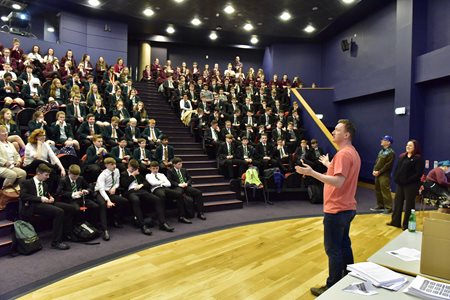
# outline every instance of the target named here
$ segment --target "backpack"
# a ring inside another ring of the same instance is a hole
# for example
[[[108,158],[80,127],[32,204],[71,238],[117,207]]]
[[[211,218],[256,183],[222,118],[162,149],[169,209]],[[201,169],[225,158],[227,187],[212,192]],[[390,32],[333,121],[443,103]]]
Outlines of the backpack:
[[[79,242],[83,243],[91,241],[99,237],[100,233],[99,232],[96,228],[86,221],[83,222],[77,225],[73,226],[72,237],[74,242]],[[94,244],[100,244],[98,243],[91,243]]]
[[[262,184],[260,179],[259,178],[258,169],[255,167],[250,167],[245,173],[245,185],[254,185],[258,186]]]
[[[301,188],[303,180],[302,175],[301,175],[296,172],[292,173],[290,173],[286,174],[286,187],[289,188]]]
[[[184,194],[183,195],[184,204],[185,212],[185,217],[189,218],[194,218],[195,215],[194,200],[191,196]]]
[[[30,223],[20,220],[14,222],[13,245],[13,250],[17,250],[21,254],[25,255],[29,255],[42,249],[42,246],[39,238],[34,228]]]

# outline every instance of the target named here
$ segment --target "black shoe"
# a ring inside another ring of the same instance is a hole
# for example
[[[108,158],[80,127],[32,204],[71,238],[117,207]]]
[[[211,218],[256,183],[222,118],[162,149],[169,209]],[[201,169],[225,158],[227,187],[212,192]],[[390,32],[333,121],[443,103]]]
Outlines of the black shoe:
[[[115,220],[113,223],[113,226],[116,228],[123,228],[123,226],[119,221]]]
[[[52,242],[51,245],[52,248],[59,250],[66,250],[70,249],[70,246],[69,245],[62,242]]]
[[[370,211],[377,212],[383,212],[384,210],[384,208],[382,207],[373,207],[375,208],[370,208]]]
[[[174,230],[173,226],[172,228],[168,223],[164,223],[160,225],[159,228],[161,230],[169,232],[173,232]]]
[[[318,288],[312,288],[310,289],[311,293],[315,296],[320,296],[322,294],[328,289],[326,285]]]
[[[109,241],[110,240],[110,236],[108,230],[105,230],[102,235],[102,239],[105,241]]]
[[[267,199],[267,204],[270,205],[274,205],[274,203],[272,201],[268,200]]]
[[[399,228],[402,226],[398,226],[394,224],[391,222],[387,222],[386,225],[395,227]]]
[[[179,223],[192,224],[192,221],[184,217],[179,217],[178,220]]]
[[[199,213],[197,216],[197,218],[202,220],[206,220],[206,216],[202,213]]]
[[[144,225],[141,227],[142,234],[143,233],[146,235],[152,235],[152,232],[148,226]]]

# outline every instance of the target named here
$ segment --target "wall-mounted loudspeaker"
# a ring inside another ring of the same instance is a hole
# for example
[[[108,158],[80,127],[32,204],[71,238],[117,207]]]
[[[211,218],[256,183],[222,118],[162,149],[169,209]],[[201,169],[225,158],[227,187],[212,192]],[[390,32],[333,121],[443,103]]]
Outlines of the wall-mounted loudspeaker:
[[[341,41],[341,48],[343,52],[348,51],[350,49],[350,45],[347,39],[345,39]]]

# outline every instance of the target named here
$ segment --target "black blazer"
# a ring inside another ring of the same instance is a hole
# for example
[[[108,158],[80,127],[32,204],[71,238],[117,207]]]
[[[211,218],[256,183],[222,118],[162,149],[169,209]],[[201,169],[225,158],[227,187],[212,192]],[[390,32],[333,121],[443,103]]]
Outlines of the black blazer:
[[[103,127],[103,135],[106,141],[111,140],[112,138],[112,126],[110,125],[108,126]],[[119,128],[116,129],[117,139],[118,139],[124,136],[124,135],[123,131]]]
[[[163,161],[162,159],[163,157],[163,145],[161,144],[156,148],[155,155],[155,159],[160,163],[164,162]],[[169,145],[168,146],[168,161],[171,161],[174,157],[174,150],[173,146]]]
[[[69,203],[73,201],[72,196],[72,190],[71,181],[69,177],[70,176],[67,176],[60,179],[59,183],[57,188],[56,195],[59,196],[62,201],[67,202]],[[84,190],[88,190],[89,192],[89,196],[93,196],[93,190],[89,184],[87,182],[82,176],[79,176],[75,182],[77,187],[77,191]]]
[[[130,126],[127,126],[124,131],[126,139],[129,141],[132,141],[132,137],[133,137]],[[140,128],[136,126],[135,129],[135,138],[137,139],[141,138],[141,133]]]
[[[147,126],[146,126],[141,134],[141,137],[146,139],[147,141],[150,136],[150,128]],[[162,132],[157,128],[155,126],[154,130],[157,140],[158,138],[159,140],[162,135]]]
[[[56,143],[62,143],[66,141],[61,140],[60,128],[59,123],[56,123],[56,122],[52,124],[53,138],[54,139]],[[68,123],[66,123],[66,125],[64,128],[65,133],[68,139],[69,138],[75,139],[71,125]]]
[[[86,163],[89,164],[95,164],[98,162],[103,160],[104,158],[109,157],[109,154],[108,154],[103,157],[99,157],[97,154],[96,149],[94,145],[92,145],[88,147],[86,151],[87,158]]]
[[[180,182],[180,180],[176,171],[175,172],[175,168],[173,168],[167,171],[167,177],[171,184],[171,187],[178,187],[178,185]],[[184,181],[185,182],[189,185],[187,186],[192,186],[192,179],[191,177],[185,168],[181,168],[180,171]]]
[[[219,160],[226,160],[228,155],[228,150],[227,143],[225,142],[219,145],[217,153],[217,156]],[[231,146],[231,156],[232,154],[234,159],[236,155],[236,147],[234,143],[232,141]]]
[[[141,162],[141,149],[142,148],[138,147],[134,149],[133,154],[133,158],[137,160],[140,164]],[[150,150],[146,149],[144,149],[146,158],[150,161],[152,161],[153,160],[152,155]]]
[[[397,166],[394,172],[394,180],[396,184],[400,185],[404,185],[416,183],[419,184],[421,177],[424,173],[425,163],[423,159],[420,155],[416,155],[410,158],[406,155],[405,155],[398,160]]]
[[[70,118],[74,118],[75,112],[74,104],[72,103],[68,104],[67,103],[66,110],[66,115]],[[85,105],[79,104],[79,112],[81,117],[85,118],[87,114],[87,111]]]
[[[120,174],[120,187],[126,197],[128,194],[133,192],[134,190],[127,191],[130,185],[134,180],[138,180],[139,184],[144,184],[144,186],[142,189],[149,191],[151,187],[142,174],[137,175],[136,177],[128,174],[127,170]]]
[[[20,215],[26,217],[31,217],[33,214],[33,203],[42,203],[41,198],[37,196],[37,191],[33,177],[22,182],[20,185]],[[49,196],[48,192],[48,188],[47,184],[43,181],[43,191],[44,196],[48,197]]]
[[[264,150],[263,146],[261,142],[260,142],[256,145],[255,149],[256,153],[255,158],[258,159],[263,159],[264,155]],[[266,143],[266,153],[268,157],[273,157],[273,148],[272,144],[268,143]]]
[[[244,147],[241,143],[241,145],[237,146],[236,151],[236,155],[235,155],[237,159],[244,159]],[[249,144],[247,145],[248,157],[248,158],[253,159],[255,158],[255,148]]]
[[[113,157],[116,161],[116,162],[120,163],[122,162],[120,158],[119,157],[120,153],[119,146],[116,146],[112,148],[110,152],[110,157]],[[131,159],[131,153],[129,149],[127,148],[125,148],[125,155],[129,155]]]
[[[88,138],[86,137],[90,135],[90,131],[89,126],[87,122],[83,122],[78,129],[77,133],[82,140],[84,140]],[[96,124],[94,124],[94,128],[95,134],[98,134],[102,135],[102,131],[100,126]]]

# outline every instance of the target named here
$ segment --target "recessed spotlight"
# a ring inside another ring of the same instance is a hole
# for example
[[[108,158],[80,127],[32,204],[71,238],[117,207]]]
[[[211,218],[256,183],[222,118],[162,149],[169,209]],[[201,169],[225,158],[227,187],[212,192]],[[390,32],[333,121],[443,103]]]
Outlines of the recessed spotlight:
[[[218,36],[215,32],[211,32],[209,36],[209,37],[211,40],[215,40],[219,37]]]
[[[49,27],[48,26],[47,31],[52,33],[55,32],[55,28],[53,27]]]
[[[231,14],[235,12],[235,10],[233,6],[232,5],[228,5],[224,8],[224,12],[228,14]]]
[[[328,20],[331,20],[329,21],[333,20],[333,17],[328,17]]]
[[[148,17],[152,16],[153,14],[154,16],[154,11],[150,8],[146,8],[143,12],[144,15]]]
[[[175,33],[175,28],[171,25],[170,25],[166,28],[166,32],[169,34],[171,34]]]
[[[250,23],[246,23],[248,24],[245,24],[243,28],[245,29],[243,30],[249,31],[253,30],[253,25]]]
[[[315,31],[316,29],[312,24],[308,24],[303,30],[308,33],[311,33]]]
[[[177,3],[181,3],[185,1],[184,0],[173,0]]]
[[[312,11],[317,11],[319,8],[316,6],[312,8]]]
[[[262,26],[263,24],[264,23],[260,22],[256,24],[259,26]]]
[[[200,19],[196,17],[191,20],[191,24],[195,25],[193,26],[198,26],[202,23]]]
[[[88,4],[93,7],[96,7],[100,5],[100,1],[98,0],[88,0]]]
[[[284,21],[287,21],[291,19],[291,15],[288,11],[284,11],[280,16],[279,18]]]
[[[352,4],[355,0],[341,0],[343,3],[348,4]]]
[[[13,5],[12,3],[12,8],[17,10],[21,10],[22,8],[22,6],[16,3],[14,3]]]
[[[1,20],[4,22],[6,22],[10,19],[6,16],[1,16]]]
[[[257,37],[255,36],[253,36],[250,41],[252,44],[257,44],[259,41]]]

